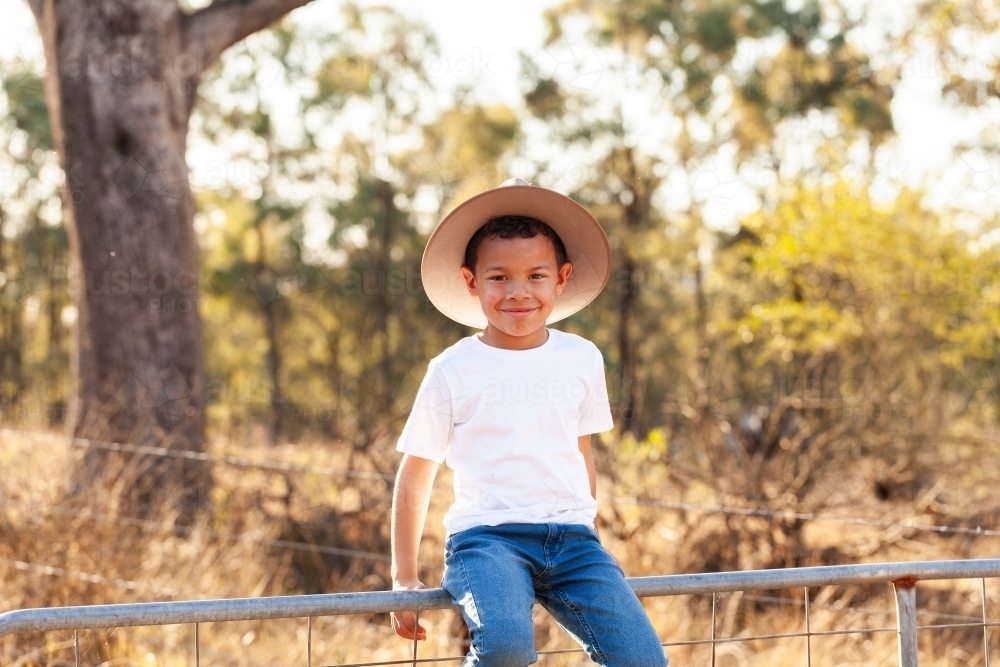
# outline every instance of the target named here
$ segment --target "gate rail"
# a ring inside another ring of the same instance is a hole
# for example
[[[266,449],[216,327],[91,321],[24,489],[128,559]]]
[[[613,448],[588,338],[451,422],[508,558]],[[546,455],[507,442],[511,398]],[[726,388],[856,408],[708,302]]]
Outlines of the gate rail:
[[[988,619],[985,579],[1000,577],[1000,559],[966,560],[844,565],[718,573],[635,577],[627,580],[638,597],[704,594],[713,595],[712,639],[668,642],[664,646],[712,643],[714,665],[716,643],[764,638],[806,637],[807,642],[807,665],[811,664],[811,637],[862,632],[895,631],[898,637],[899,667],[917,667],[916,585],[921,580],[981,579],[983,595],[982,621],[936,625],[931,627],[983,627],[985,664],[989,665],[988,629],[1000,623]],[[253,620],[307,617],[307,665],[311,667],[311,630],[313,617],[409,610],[415,612],[451,608],[450,595],[441,588],[412,591],[389,591],[102,605],[15,610],[0,614],[0,637],[23,632]],[[721,639],[715,637],[716,593],[771,589],[805,588],[805,632]],[[892,583],[895,595],[897,623],[895,628],[868,628],[860,630],[812,632],[809,618],[809,586]],[[196,624],[196,664],[199,664],[198,629]],[[414,642],[414,663],[418,661]],[[76,656],[79,665],[78,642]],[[408,660],[394,663],[412,663]]]

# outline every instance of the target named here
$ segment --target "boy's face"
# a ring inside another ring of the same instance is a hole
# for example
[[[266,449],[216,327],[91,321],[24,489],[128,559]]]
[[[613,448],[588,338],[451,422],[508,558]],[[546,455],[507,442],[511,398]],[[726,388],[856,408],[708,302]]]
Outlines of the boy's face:
[[[554,308],[555,299],[564,289],[573,266],[568,262],[557,268],[554,245],[546,236],[539,234],[530,238],[487,238],[480,245],[474,273],[463,265],[462,273],[471,295],[477,296],[489,324],[483,336],[483,341],[501,348],[524,349],[543,344],[546,338],[545,323]]]

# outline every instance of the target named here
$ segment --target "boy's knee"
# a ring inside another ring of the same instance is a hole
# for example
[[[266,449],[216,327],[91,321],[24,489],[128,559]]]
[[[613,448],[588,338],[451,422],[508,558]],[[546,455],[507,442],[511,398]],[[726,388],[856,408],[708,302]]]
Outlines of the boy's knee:
[[[537,654],[532,643],[518,642],[505,640],[501,643],[493,646],[479,655],[481,667],[526,667],[537,660]]]
[[[537,655],[534,644],[534,632],[530,626],[517,628],[507,624],[501,632],[489,632],[484,636],[472,639],[479,660],[476,664],[481,667],[526,667],[537,660]]]

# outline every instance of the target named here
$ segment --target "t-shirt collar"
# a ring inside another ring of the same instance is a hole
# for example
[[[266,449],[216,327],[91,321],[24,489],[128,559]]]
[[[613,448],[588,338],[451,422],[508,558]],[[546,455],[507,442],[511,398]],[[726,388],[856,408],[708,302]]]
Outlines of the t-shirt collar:
[[[508,359],[525,359],[546,354],[551,350],[554,345],[559,332],[551,328],[547,328],[548,336],[546,341],[540,346],[524,350],[514,350],[495,347],[485,343],[480,339],[479,334],[475,334],[471,337],[477,349],[498,356]]]

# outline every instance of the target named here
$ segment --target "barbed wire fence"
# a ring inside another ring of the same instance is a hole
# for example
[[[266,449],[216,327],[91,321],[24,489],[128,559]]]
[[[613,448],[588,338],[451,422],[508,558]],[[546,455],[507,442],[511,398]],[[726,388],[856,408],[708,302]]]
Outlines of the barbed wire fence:
[[[1000,530],[990,528],[944,525],[886,519],[724,505],[661,500],[635,496],[621,495],[608,497],[598,502],[618,504],[630,503],[666,509],[792,520],[819,521],[884,528],[899,528],[930,532],[992,537],[1000,537]],[[221,456],[196,451],[135,445],[0,428],[0,437],[15,437],[67,442],[73,446],[147,455],[191,459],[241,468],[278,472],[295,472],[363,479],[393,480],[394,476],[366,471],[342,469],[270,460],[257,460],[229,455]],[[303,543],[281,541],[281,545],[291,548],[315,546]],[[251,539],[246,536],[218,533],[211,533],[218,538],[224,535],[228,539]],[[356,557],[384,559],[384,555],[355,552]],[[330,551],[347,557],[353,554]],[[6,500],[0,496],[0,505]]]

